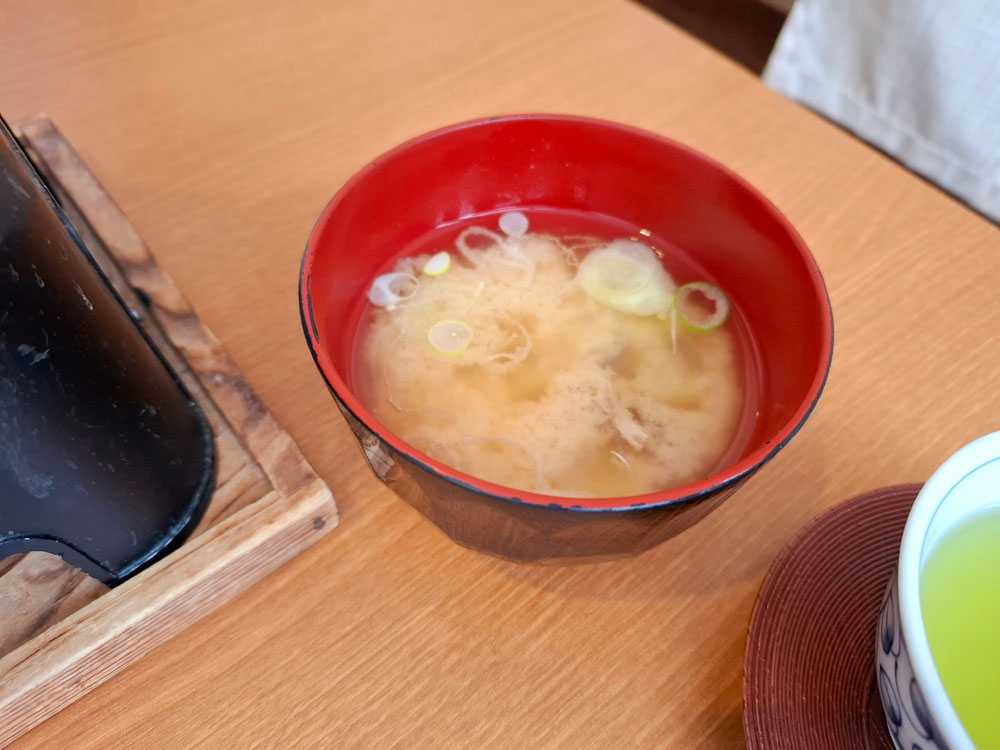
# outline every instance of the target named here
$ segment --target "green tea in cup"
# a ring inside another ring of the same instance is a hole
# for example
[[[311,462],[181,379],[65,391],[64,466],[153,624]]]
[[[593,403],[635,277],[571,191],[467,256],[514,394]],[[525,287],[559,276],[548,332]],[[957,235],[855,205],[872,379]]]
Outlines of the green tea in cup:
[[[973,513],[949,530],[931,549],[920,574],[920,594],[921,610],[932,657],[949,698],[964,727],[978,749],[1000,748],[1000,505],[992,505]]]

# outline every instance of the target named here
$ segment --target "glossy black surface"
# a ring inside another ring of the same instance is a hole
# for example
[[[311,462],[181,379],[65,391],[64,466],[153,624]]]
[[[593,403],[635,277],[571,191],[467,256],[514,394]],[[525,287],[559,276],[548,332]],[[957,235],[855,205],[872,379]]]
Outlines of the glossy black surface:
[[[212,487],[214,452],[210,428],[192,400],[134,320],[93,261],[5,125],[0,124],[0,556],[33,550],[52,552],[106,583],[116,584],[178,545],[197,521]]]

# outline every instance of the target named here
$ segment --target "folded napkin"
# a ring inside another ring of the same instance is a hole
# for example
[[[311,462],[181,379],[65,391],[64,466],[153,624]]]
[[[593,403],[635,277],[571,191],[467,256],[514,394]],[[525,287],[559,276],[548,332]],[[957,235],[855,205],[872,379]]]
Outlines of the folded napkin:
[[[990,0],[796,0],[763,75],[766,84],[840,124],[994,220],[1000,223],[1000,1]]]

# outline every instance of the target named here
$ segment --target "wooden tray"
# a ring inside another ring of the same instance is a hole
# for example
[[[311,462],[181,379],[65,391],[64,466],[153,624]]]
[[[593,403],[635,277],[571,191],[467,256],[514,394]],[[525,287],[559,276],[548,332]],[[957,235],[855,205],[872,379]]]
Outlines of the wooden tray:
[[[182,548],[112,591],[49,554],[31,553],[0,560],[0,747],[8,743],[97,686],[226,601],[331,530],[337,524],[337,511],[330,491],[305,460],[296,445],[264,407],[213,334],[203,326],[182,294],[157,264],[138,234],[51,121],[40,117],[17,127],[18,138],[50,185],[87,247],[204,410],[214,431],[217,451],[217,486],[200,524]]]

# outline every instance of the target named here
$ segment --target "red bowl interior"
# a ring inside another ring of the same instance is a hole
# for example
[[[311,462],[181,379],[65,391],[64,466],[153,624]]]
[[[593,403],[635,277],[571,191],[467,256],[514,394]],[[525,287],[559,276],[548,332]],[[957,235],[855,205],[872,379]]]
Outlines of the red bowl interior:
[[[632,127],[580,117],[539,115],[490,118],[443,128],[404,143],[367,165],[339,191],[323,212],[310,237],[303,262],[300,295],[305,332],[320,370],[339,399],[358,419],[396,449],[443,476],[495,495],[539,505],[596,509],[648,507],[700,495],[737,479],[770,458],[801,426],[819,397],[828,371],[832,349],[832,319],[825,287],[815,261],[793,228],[759,192],[728,169],[677,142]],[[396,260],[402,248],[440,225],[501,208],[518,206],[594,211],[647,229],[685,251],[725,290],[750,327],[758,349],[761,405],[749,446],[729,465],[703,481],[662,492],[625,498],[571,499],[514,490],[470,477],[424,455],[390,432],[359,402],[350,389],[352,348],[368,283]]]

